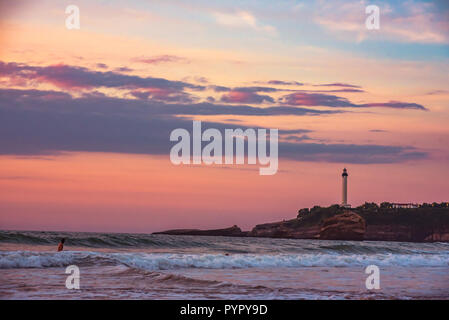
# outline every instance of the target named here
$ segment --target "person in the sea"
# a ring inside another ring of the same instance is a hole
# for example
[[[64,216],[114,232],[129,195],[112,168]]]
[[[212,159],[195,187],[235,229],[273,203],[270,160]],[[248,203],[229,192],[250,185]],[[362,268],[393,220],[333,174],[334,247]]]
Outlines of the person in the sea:
[[[58,246],[57,252],[58,250],[58,252],[63,250],[64,242],[65,242],[65,238],[62,238]]]

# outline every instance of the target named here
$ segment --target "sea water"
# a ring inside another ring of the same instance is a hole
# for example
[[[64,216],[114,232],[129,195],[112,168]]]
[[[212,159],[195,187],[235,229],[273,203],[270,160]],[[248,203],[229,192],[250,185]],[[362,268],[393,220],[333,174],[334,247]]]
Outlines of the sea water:
[[[305,240],[256,238],[97,233],[16,231],[0,231],[0,299],[7,299],[449,299],[449,243],[423,243]],[[66,288],[66,267],[76,265],[80,271],[80,290],[70,290]],[[379,267],[380,289],[367,290],[365,268],[371,264]],[[64,252],[55,252],[60,238],[66,238]]]

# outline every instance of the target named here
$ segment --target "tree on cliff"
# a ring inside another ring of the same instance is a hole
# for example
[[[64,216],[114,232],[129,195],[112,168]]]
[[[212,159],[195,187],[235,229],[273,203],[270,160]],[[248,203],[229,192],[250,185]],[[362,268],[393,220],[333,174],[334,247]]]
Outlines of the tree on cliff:
[[[392,207],[391,203],[387,202],[383,202],[380,204],[380,208],[383,209],[390,208]]]

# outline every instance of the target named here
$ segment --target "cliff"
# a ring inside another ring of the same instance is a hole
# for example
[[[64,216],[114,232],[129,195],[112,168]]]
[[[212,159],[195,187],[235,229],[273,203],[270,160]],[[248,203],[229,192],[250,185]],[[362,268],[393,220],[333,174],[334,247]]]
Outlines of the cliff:
[[[416,208],[412,209],[372,208],[368,209],[361,207],[350,210],[343,209],[338,206],[332,206],[327,208],[314,207],[311,211],[302,209],[296,219],[286,221],[257,225],[249,232],[248,236],[306,239],[341,240],[399,241],[410,242],[449,242],[449,208]]]
[[[259,237],[286,238],[305,239],[345,240],[362,240],[366,229],[365,220],[358,215],[350,211],[347,211],[341,214],[325,219],[320,223],[313,225],[307,225],[298,219],[259,225],[255,226],[248,236]]]
[[[298,219],[294,219],[286,221],[272,223],[262,224],[255,226],[248,234],[248,236],[255,237],[285,238],[304,239],[315,239],[319,238],[319,234],[320,230],[319,226],[300,226]]]
[[[364,236],[364,240],[379,241],[393,241],[416,242],[449,242],[449,226],[437,227],[418,227],[399,225],[369,225]]]
[[[366,223],[364,219],[356,213],[349,211],[345,211],[345,212],[326,219],[321,223],[320,230],[319,238],[327,240],[364,240],[364,236],[366,231]]]
[[[336,205],[324,208],[316,206],[311,209],[301,209],[296,219],[256,225],[250,232],[244,232],[237,226],[224,229],[207,230],[185,229],[171,230],[155,233],[158,234],[185,235],[221,236],[284,238],[301,239],[348,240],[393,241],[416,242],[449,242],[449,203],[438,205],[423,205],[418,208],[393,208],[386,202],[380,207],[375,204],[368,204],[349,210]]]

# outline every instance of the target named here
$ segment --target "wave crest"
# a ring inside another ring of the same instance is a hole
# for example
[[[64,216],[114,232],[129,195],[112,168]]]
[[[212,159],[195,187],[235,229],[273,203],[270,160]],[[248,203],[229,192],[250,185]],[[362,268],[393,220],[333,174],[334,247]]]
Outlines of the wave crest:
[[[427,267],[449,267],[449,255],[421,254],[376,254],[366,255],[344,254],[236,254],[229,255],[221,254],[178,254],[156,253],[110,253],[88,252],[39,252],[21,251],[9,252],[0,252],[0,269],[21,268],[34,268],[63,267],[72,264],[80,266],[111,265],[124,265],[132,268],[150,271],[182,269],[191,268],[214,269],[276,268],[327,267],[337,267],[366,266],[372,264],[380,266]]]

